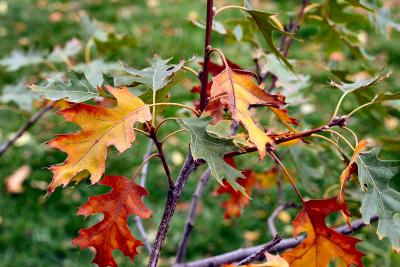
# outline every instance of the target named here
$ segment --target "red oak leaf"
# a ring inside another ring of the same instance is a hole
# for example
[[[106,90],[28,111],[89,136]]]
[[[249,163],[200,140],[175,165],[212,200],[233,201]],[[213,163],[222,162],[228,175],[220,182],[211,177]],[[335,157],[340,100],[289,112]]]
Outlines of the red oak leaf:
[[[146,219],[150,217],[153,212],[145,206],[141,197],[149,195],[148,191],[127,178],[119,176],[107,176],[98,183],[112,187],[112,191],[102,195],[90,197],[88,201],[78,210],[77,214],[87,216],[97,213],[103,213],[104,217],[102,221],[88,228],[79,230],[79,236],[72,241],[73,244],[79,245],[81,249],[88,247],[93,247],[96,251],[96,255],[93,261],[101,267],[118,267],[112,255],[113,249],[118,249],[122,251],[124,255],[129,256],[132,261],[137,253],[137,247],[142,245],[142,242],[134,237],[130,231],[127,222],[128,215],[134,214],[142,218]]]

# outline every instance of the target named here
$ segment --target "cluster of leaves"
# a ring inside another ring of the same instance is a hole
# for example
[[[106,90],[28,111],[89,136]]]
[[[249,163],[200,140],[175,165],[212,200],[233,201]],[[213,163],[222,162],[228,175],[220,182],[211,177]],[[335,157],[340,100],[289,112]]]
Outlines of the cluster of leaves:
[[[105,176],[107,152],[111,145],[123,154],[135,142],[137,133],[143,134],[153,140],[171,186],[171,178],[162,146],[169,137],[181,131],[187,132],[190,137],[190,152],[197,164],[207,163],[219,185],[216,194],[228,194],[230,198],[222,203],[226,219],[239,216],[244,208],[249,204],[253,189],[263,185],[269,187],[280,168],[290,182],[303,207],[293,222],[293,233],[295,237],[304,232],[308,235],[296,248],[284,252],[281,257],[267,254],[267,262],[260,266],[326,266],[338,257],[348,265],[362,266],[362,253],[355,247],[360,240],[340,233],[326,225],[326,217],[332,213],[341,212],[349,224],[351,213],[347,206],[345,195],[346,183],[356,175],[364,193],[360,211],[363,221],[367,224],[377,215],[379,219],[377,234],[381,238],[387,237],[396,251],[400,250],[399,210],[400,204],[400,191],[391,185],[393,178],[400,173],[400,161],[378,159],[379,148],[364,152],[368,142],[356,140],[355,148],[341,133],[330,130],[351,147],[351,158],[339,142],[323,135],[315,135],[331,142],[337,147],[347,165],[337,180],[341,184],[337,196],[332,198],[305,200],[292,177],[274,151],[286,146],[290,147],[310,141],[305,138],[334,126],[345,127],[344,123],[334,123],[347,120],[362,108],[380,102],[400,99],[400,92],[373,92],[373,98],[364,93],[389,76],[388,72],[377,70],[377,77],[349,81],[344,71],[332,67],[331,74],[342,82],[331,82],[331,86],[343,92],[331,122],[313,132],[299,130],[299,121],[288,114],[286,99],[297,100],[292,94],[307,86],[309,76],[296,73],[299,66],[296,61],[288,59],[284,47],[276,47],[274,33],[280,34],[284,44],[289,45],[297,29],[285,28],[276,14],[254,9],[246,0],[243,6],[233,7],[242,10],[246,17],[235,22],[234,29],[226,28],[232,24],[213,21],[213,30],[225,38],[233,38],[258,51],[254,58],[257,65],[256,71],[244,69],[226,58],[220,49],[212,49],[208,52],[220,55],[222,66],[212,61],[207,66],[213,78],[201,86],[195,86],[190,90],[197,94],[206,89],[207,105],[202,111],[195,100],[191,107],[184,103],[173,102],[170,97],[171,87],[180,83],[184,75],[198,72],[190,67],[193,60],[183,60],[173,65],[170,60],[155,56],[147,68],[137,69],[124,63],[105,63],[102,59],[90,60],[90,47],[95,46],[99,53],[106,53],[115,48],[135,44],[135,40],[106,30],[86,17],[81,18],[86,30],[85,63],[75,65],[70,59],[82,50],[80,41],[73,39],[62,48],[57,47],[50,54],[34,51],[25,52],[15,51],[0,61],[7,71],[15,71],[23,67],[41,64],[53,65],[63,62],[70,68],[68,80],[65,74],[51,74],[48,82],[33,85],[24,93],[26,80],[22,80],[18,85],[6,87],[0,100],[5,102],[14,101],[22,108],[30,110],[33,104],[41,96],[48,101],[53,101],[64,119],[79,126],[80,132],[61,134],[47,144],[67,154],[65,162],[49,167],[54,177],[48,188],[48,194],[52,194],[57,187],[77,183],[90,176],[90,182],[112,187],[112,192],[91,198],[78,210],[78,215],[105,214],[102,221],[80,232],[72,242],[82,248],[92,247],[97,251],[93,262],[101,266],[118,266],[111,252],[117,248],[133,260],[142,242],[131,234],[127,224],[128,217],[133,214],[148,220],[152,213],[141,200],[150,193],[134,182],[142,164],[131,179],[120,176]],[[298,23],[309,24],[319,29],[315,41],[330,55],[344,47],[350,56],[364,62],[367,69],[373,73],[371,58],[364,50],[359,37],[350,28],[353,21],[362,18],[386,33],[387,28],[398,30],[398,25],[387,18],[383,9],[371,13],[375,8],[363,1],[326,1],[304,5],[301,10]],[[249,153],[257,150],[260,163],[270,154],[277,166],[260,173],[249,169],[240,172],[233,159],[236,155]],[[344,99],[349,93],[368,101],[341,118],[336,117]],[[175,120],[181,129],[160,140],[157,132],[167,120]],[[182,112],[171,114],[165,107],[178,107],[191,113],[192,117]],[[264,119],[271,114],[285,127],[273,125]],[[258,40],[257,29],[265,41],[267,48],[263,52]],[[280,93],[271,93],[276,85]],[[204,27],[203,23],[195,21],[195,25]],[[150,154],[143,164],[154,156]],[[260,62],[266,63],[260,68]]]

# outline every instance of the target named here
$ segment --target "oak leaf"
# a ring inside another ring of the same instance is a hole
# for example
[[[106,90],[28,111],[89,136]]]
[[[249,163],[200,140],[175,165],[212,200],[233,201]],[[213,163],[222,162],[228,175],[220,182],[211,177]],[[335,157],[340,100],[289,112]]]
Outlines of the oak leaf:
[[[93,261],[101,267],[108,267],[106,266],[116,267],[117,265],[112,255],[113,249],[118,249],[122,251],[125,256],[129,256],[132,261],[137,253],[137,247],[142,245],[141,241],[136,239],[130,232],[127,222],[128,216],[134,214],[144,219],[148,219],[152,215],[152,211],[148,209],[142,201],[142,197],[149,195],[148,191],[127,178],[120,176],[106,176],[99,184],[112,187],[112,191],[106,194],[90,197],[88,201],[78,210],[77,214],[82,215],[86,217],[96,213],[103,213],[104,217],[102,221],[88,228],[79,230],[79,236],[72,241],[73,244],[79,245],[81,249],[89,247],[93,247],[96,251],[96,255]]]
[[[48,142],[49,146],[56,148],[68,154],[67,158],[62,164],[50,166],[50,170],[54,173],[53,179],[48,188],[49,193],[53,192],[56,187],[62,185],[66,186],[71,180],[79,181],[89,174],[91,175],[91,182],[95,183],[99,181],[105,169],[105,162],[107,154],[107,148],[112,145],[116,147],[121,153],[128,149],[135,140],[135,133],[132,127],[134,123],[139,122],[143,123],[150,120],[151,116],[149,108],[138,98],[129,92],[127,88],[118,89],[108,86],[107,90],[114,95],[118,103],[116,107],[109,109],[80,103],[75,105],[70,108],[60,111],[60,114],[68,121],[76,123],[81,127],[82,131],[76,133],[59,135],[54,139]]]
[[[367,140],[361,140],[356,146],[352,156],[348,165],[342,172],[340,176],[340,193],[339,198],[340,202],[344,207],[345,205],[345,197],[344,190],[347,180],[350,179],[352,174],[357,170],[356,161],[361,151],[365,148],[367,144]],[[346,209],[344,209],[344,214],[347,221],[349,216],[350,216],[350,212]]]
[[[195,160],[202,159],[207,162],[211,170],[211,174],[216,178],[219,183],[222,183],[224,177],[228,183],[236,190],[244,192],[244,190],[242,186],[236,182],[236,178],[243,177],[242,173],[224,161],[224,154],[238,150],[237,148],[231,140],[226,140],[215,138],[207,133],[206,129],[212,120],[212,118],[207,117],[205,118],[202,117],[198,118],[186,118],[177,120],[182,129],[187,130],[191,137],[190,148],[191,146],[191,151]]]
[[[89,81],[84,74],[71,70],[70,73],[70,79],[67,83],[57,78],[48,79],[48,83],[44,86],[36,85],[32,85],[31,87],[33,91],[38,93],[51,100],[56,100],[65,99],[71,102],[84,102],[100,95],[96,87],[92,86]]]
[[[345,262],[347,266],[362,266],[361,258],[364,254],[357,250],[355,246],[360,240],[350,236],[343,235],[328,227],[325,222],[327,216],[332,213],[343,210],[343,206],[338,203],[335,197],[330,199],[305,201],[303,204],[304,206],[293,222],[293,231],[295,238],[302,232],[307,232],[307,236],[298,246],[291,250],[285,252],[282,256],[288,262],[291,267],[324,267],[328,266],[329,262],[339,257]]]
[[[365,194],[360,211],[361,212],[364,223],[369,224],[372,217],[376,215],[379,217],[377,233],[379,238],[388,237],[392,245],[393,249],[400,253],[400,193],[394,182],[396,177],[400,174],[400,161],[392,160],[381,160],[378,156],[380,151],[379,147],[369,151],[360,153],[356,161],[358,168],[358,176],[360,184]]]
[[[241,123],[245,127],[249,134],[249,140],[257,147],[261,160],[266,156],[266,145],[268,144],[273,145],[273,140],[267,136],[265,132],[259,128],[257,126],[253,120],[251,112],[249,110],[250,105],[261,105],[279,108],[286,104],[282,96],[274,95],[265,92],[256,82],[252,73],[240,70],[234,70],[226,65],[225,70],[213,78],[213,82],[211,90],[211,98],[215,99],[209,103],[216,101],[220,102],[223,107],[228,109],[232,113],[232,117],[237,123]]]

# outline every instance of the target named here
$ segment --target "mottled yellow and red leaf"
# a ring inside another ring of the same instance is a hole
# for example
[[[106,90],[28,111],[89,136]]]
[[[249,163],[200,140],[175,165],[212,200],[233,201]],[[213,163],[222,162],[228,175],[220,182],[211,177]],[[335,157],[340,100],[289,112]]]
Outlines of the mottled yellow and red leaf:
[[[302,232],[307,232],[307,237],[295,248],[285,252],[282,256],[288,262],[291,267],[324,267],[328,266],[329,262],[334,260],[340,257],[345,262],[347,266],[362,266],[361,258],[364,254],[356,249],[356,244],[361,241],[353,237],[344,235],[337,232],[333,229],[328,227],[325,221],[327,216],[334,212],[343,211],[345,208],[337,202],[337,198],[305,201],[303,204],[304,206],[293,222],[293,231],[295,238]]]
[[[70,108],[60,111],[60,114],[68,121],[76,123],[81,127],[81,131],[76,133],[59,135],[54,139],[48,142],[49,146],[56,148],[68,154],[68,156],[64,163],[57,165],[51,166],[50,169],[54,174],[53,179],[48,188],[49,193],[53,192],[56,187],[61,185],[65,186],[73,180],[78,182],[89,174],[91,175],[91,182],[95,183],[99,181],[105,170],[105,163],[108,147],[112,145],[116,147],[121,153],[128,149],[135,140],[135,133],[132,126],[137,122],[143,123],[151,119],[151,115],[149,107],[141,100],[129,92],[127,88],[118,89],[107,86],[107,90],[117,98],[117,106],[111,109],[80,103],[74,105]]]
[[[213,78],[213,82],[211,90],[211,100],[216,97],[223,107],[227,109],[231,112],[233,120],[243,125],[248,132],[250,141],[257,147],[261,159],[266,156],[266,144],[273,144],[273,140],[267,136],[265,132],[257,126],[252,117],[249,107],[253,105],[261,106],[260,105],[279,108],[285,105],[283,97],[267,93],[260,87],[256,81],[256,75],[253,73],[241,70],[232,70],[229,66],[225,66],[225,70]]]
[[[96,251],[96,255],[93,262],[102,267],[118,267],[112,255],[113,250],[118,249],[126,256],[130,257],[132,261],[137,253],[137,247],[142,245],[142,242],[134,237],[130,231],[127,222],[128,216],[134,214],[144,219],[148,219],[151,215],[152,211],[148,209],[142,201],[142,197],[149,195],[148,191],[127,178],[119,176],[106,176],[99,184],[112,187],[112,191],[106,194],[90,197],[88,201],[78,210],[78,215],[87,216],[98,213],[103,213],[104,217],[102,221],[88,228],[79,230],[79,236],[72,241],[73,244],[80,246],[81,249],[89,247],[93,247]]]

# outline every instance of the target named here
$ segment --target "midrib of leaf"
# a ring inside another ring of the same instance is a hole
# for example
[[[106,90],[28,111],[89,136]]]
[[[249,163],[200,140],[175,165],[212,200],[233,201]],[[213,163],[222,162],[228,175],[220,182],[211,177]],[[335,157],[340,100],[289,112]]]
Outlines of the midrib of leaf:
[[[108,241],[112,225],[113,224],[115,224],[119,232],[119,227],[117,223],[114,222],[116,221],[115,219],[120,212],[120,211],[122,207],[122,201],[119,201],[118,207],[116,208],[117,212],[114,212],[113,215],[111,222],[108,228],[106,237],[103,248],[103,254],[106,249],[106,248]],[[124,198],[124,200],[128,191],[129,188],[129,191],[132,187],[132,185],[131,185],[123,191]],[[121,200],[121,197],[120,198]]]
[[[91,147],[83,154],[77,162],[73,165],[74,167],[81,162],[81,161],[99,142],[99,141],[113,129],[122,122],[124,122],[126,118],[130,117],[132,115],[148,106],[149,105],[145,105],[129,113],[116,122],[117,123],[113,125],[103,133]],[[125,137],[126,139],[126,134]],[[108,149],[107,147],[106,149]]]
[[[385,210],[385,207],[382,198],[381,193],[382,195],[382,193],[376,185],[375,181],[373,180],[372,175],[371,175],[367,165],[366,165],[364,161],[360,156],[359,158],[362,164],[366,170],[370,179],[372,182],[375,189],[378,193],[379,199],[381,203],[383,212],[384,218],[387,218]],[[370,219],[369,217],[368,219]]]

